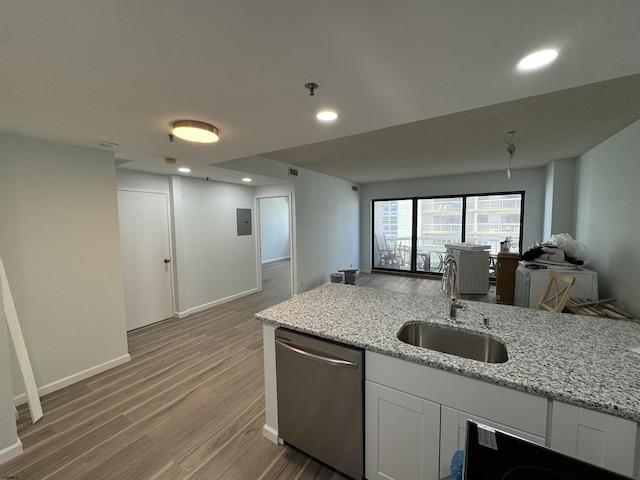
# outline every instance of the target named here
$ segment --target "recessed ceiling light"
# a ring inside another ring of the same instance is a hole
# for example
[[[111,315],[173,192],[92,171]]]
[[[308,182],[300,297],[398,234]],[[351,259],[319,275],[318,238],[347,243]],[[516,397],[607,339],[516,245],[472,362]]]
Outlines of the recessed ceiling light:
[[[318,113],[317,113],[316,117],[318,120],[327,122],[336,120],[338,116],[338,115],[335,111],[331,111],[327,110],[326,111],[322,111]]]
[[[191,172],[191,169],[187,167],[182,167],[178,168],[178,171],[182,173],[187,173]]]
[[[554,49],[545,49],[532,53],[521,59],[516,68],[521,71],[530,71],[538,69],[548,65],[556,59],[558,55],[558,50]]]
[[[218,130],[215,126],[202,122],[190,120],[181,120],[173,123],[172,130],[173,135],[184,140],[199,143],[211,143],[219,141]]]
[[[245,177],[241,179],[243,180],[241,181],[246,182],[252,182],[252,178],[246,177]]]

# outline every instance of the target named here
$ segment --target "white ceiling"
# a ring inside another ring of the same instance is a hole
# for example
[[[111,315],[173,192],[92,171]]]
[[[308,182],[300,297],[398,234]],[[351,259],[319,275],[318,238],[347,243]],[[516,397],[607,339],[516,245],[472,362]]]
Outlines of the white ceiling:
[[[53,3],[33,0],[0,0],[0,131],[98,148],[101,141],[117,143],[113,150],[122,167],[164,174],[177,173],[163,158],[172,157],[193,170],[191,175],[238,182],[240,174],[210,165],[259,154],[358,182],[487,171],[506,168],[506,131],[518,130],[518,145],[513,168],[542,165],[551,160],[578,155],[640,117],[640,0],[449,0],[325,0],[321,1],[249,0],[57,0]],[[171,122],[182,119],[202,120],[220,128],[220,142],[208,146],[168,140]],[[552,67],[525,75],[514,70],[520,56],[551,45],[561,51]],[[329,106],[341,114],[337,122],[329,125],[315,121],[316,111]],[[312,97],[303,84],[313,81],[321,86]]]

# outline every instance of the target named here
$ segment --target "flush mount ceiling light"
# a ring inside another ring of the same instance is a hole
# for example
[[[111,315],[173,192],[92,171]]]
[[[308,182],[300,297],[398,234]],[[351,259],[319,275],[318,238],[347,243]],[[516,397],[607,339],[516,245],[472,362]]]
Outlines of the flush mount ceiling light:
[[[328,122],[333,121],[337,119],[338,115],[335,111],[331,111],[327,110],[326,111],[322,111],[318,113],[317,112],[316,118],[321,121],[326,122]]]
[[[215,126],[202,122],[190,120],[181,120],[173,123],[172,128],[172,133],[177,137],[191,142],[202,143],[211,143],[219,141],[218,130]]]
[[[248,177],[244,177],[243,179],[242,177],[242,181],[247,183],[252,182],[252,178]]]
[[[190,173],[191,171],[191,169],[187,167],[182,167],[178,168],[178,171],[182,173]]]
[[[545,49],[532,53],[521,59],[517,66],[518,71],[532,71],[546,66],[553,62],[558,57],[558,50],[554,49]]]

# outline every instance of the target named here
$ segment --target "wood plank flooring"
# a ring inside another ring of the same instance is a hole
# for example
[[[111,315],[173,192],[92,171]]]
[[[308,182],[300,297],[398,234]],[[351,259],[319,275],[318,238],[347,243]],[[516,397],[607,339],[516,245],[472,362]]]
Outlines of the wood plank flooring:
[[[24,453],[0,466],[0,476],[22,480],[82,479],[155,480],[326,479],[338,480],[345,478],[291,448],[272,444],[262,436],[264,409],[261,324],[253,318],[256,312],[290,298],[289,261],[266,264],[263,270],[263,292],[236,300],[182,320],[171,319],[128,333],[130,362],[46,396],[42,399],[44,418],[35,425],[31,424],[26,405],[20,406],[19,435],[24,445]],[[439,287],[439,281],[385,275],[359,274],[357,283],[396,291],[435,292]]]

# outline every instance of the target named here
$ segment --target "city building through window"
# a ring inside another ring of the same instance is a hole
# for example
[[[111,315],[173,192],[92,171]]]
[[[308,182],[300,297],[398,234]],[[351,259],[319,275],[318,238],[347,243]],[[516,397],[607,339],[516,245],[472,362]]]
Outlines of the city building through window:
[[[430,197],[378,200],[373,200],[372,265],[374,269],[385,269],[420,273],[441,274],[447,244],[466,242],[490,246],[490,252],[494,257],[500,250],[500,242],[511,239],[511,251],[521,251],[521,244],[523,220],[524,192],[503,193],[441,197]]]

